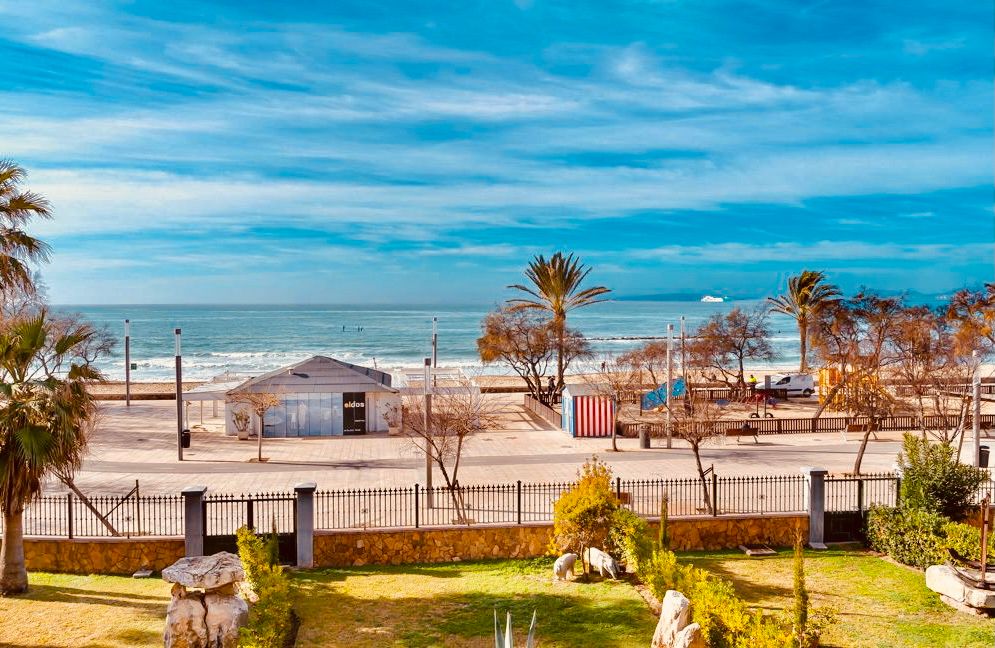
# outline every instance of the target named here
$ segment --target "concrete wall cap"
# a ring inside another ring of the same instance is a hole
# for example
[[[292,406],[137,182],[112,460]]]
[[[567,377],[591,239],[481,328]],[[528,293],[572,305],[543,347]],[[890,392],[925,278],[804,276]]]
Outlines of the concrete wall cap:
[[[829,472],[827,469],[819,467],[801,467],[800,470],[803,474],[814,475],[821,475],[826,476]]]
[[[296,485],[294,487],[295,492],[309,491],[314,492],[317,488],[316,482],[304,482]]]
[[[182,496],[188,497],[196,495],[201,495],[205,494],[208,489],[208,487],[204,485],[192,485],[184,488],[181,492]]]

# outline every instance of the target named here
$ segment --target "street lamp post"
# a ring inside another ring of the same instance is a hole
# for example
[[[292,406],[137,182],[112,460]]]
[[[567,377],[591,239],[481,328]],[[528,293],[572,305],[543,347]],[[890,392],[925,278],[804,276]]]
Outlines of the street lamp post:
[[[182,369],[181,346],[181,328],[174,328],[175,344],[175,371],[176,381],[175,385],[176,391],[177,437],[178,461],[183,461],[183,445],[182,440],[183,434],[183,410],[182,387]]]
[[[425,358],[424,365],[424,420],[425,452],[426,487],[426,504],[428,508],[433,508],[433,493],[432,489],[433,479],[433,456],[431,440],[432,428],[431,416],[432,400],[432,392],[430,380],[431,370],[431,358]]]
[[[125,392],[126,406],[130,408],[130,320],[125,318],[124,325],[124,344],[125,366]]]
[[[672,422],[673,388],[673,344],[674,324],[668,324],[667,354],[667,375],[666,398],[667,409],[666,414],[666,448],[672,448]]]

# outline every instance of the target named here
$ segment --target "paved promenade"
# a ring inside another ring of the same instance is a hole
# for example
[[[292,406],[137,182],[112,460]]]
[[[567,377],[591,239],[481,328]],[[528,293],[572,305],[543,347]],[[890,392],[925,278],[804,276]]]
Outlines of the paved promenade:
[[[189,484],[204,484],[215,492],[287,491],[299,482],[314,481],[323,489],[390,487],[424,482],[424,457],[404,438],[381,436],[264,440],[265,463],[249,462],[256,457],[256,440],[240,441],[222,434],[222,419],[212,417],[210,404],[206,405],[202,424],[199,405],[189,407],[194,446],[185,452],[185,461],[177,462],[175,442],[175,404],[170,401],[136,401],[128,409],[122,402],[102,402],[99,423],[90,441],[90,454],[76,480],[82,491],[92,494],[124,494],[139,480],[143,494],[176,493]],[[623,478],[653,478],[695,475],[693,456],[685,443],[675,440],[673,449],[662,448],[663,440],[654,439],[652,450],[638,450],[636,439],[619,439],[620,453],[611,453],[609,439],[573,439],[522,409],[519,395],[502,396],[502,430],[474,436],[465,451],[458,479],[463,484],[565,481],[572,479],[585,459],[597,453]],[[719,441],[703,450],[703,461],[722,475],[796,474],[801,466],[821,466],[837,472],[850,471],[859,443],[859,434],[844,441],[839,434],[762,436],[756,446],[751,439]],[[900,434],[890,433],[870,442],[863,462],[864,471],[890,470],[900,447]],[[64,489],[51,483],[46,492],[55,493]]]

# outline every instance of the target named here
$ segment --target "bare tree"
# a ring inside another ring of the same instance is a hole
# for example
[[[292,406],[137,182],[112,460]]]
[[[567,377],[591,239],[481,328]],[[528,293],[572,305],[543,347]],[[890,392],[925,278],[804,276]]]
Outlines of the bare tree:
[[[643,369],[649,374],[650,381],[654,387],[659,386],[666,379],[667,363],[667,349],[668,343],[665,341],[653,340],[621,355],[618,361],[637,367],[640,372],[640,379]]]
[[[538,315],[536,311],[504,307],[488,314],[481,323],[482,335],[477,340],[478,352],[484,363],[503,362],[524,380],[531,396],[544,404],[551,405],[553,393],[544,384],[548,371],[554,363],[560,343],[559,331],[553,322]],[[563,337],[564,367],[568,367],[573,360],[590,356],[590,344],[576,331],[566,328]]]
[[[694,458],[701,485],[705,510],[710,514],[714,513],[707,475],[702,463],[701,454],[702,447],[711,443],[723,436],[718,423],[723,416],[722,409],[718,403],[710,399],[706,392],[688,391],[682,399],[675,401],[671,407],[675,435],[688,443]]]
[[[404,406],[401,418],[401,432],[421,451],[427,453],[442,475],[450,495],[458,523],[469,523],[460,491],[458,478],[462,452],[475,435],[495,426],[499,412],[494,400],[486,398],[470,379],[462,379],[457,385],[434,388],[430,415],[426,417],[424,400],[420,397],[410,398]]]
[[[265,417],[268,411],[282,403],[281,398],[275,394],[269,393],[262,393],[243,391],[228,394],[230,402],[246,404],[257,416],[259,423],[259,428],[257,436],[257,461],[261,462],[265,461],[262,455],[262,448],[265,425]]]
[[[717,313],[696,331],[688,346],[689,364],[710,373],[707,378],[720,380],[734,390],[745,393],[745,363],[752,361],[770,361],[775,357],[771,343],[767,312],[761,309],[743,310],[737,307],[726,314]]]
[[[601,363],[599,369],[586,377],[587,382],[598,395],[611,401],[613,416],[611,441],[612,445],[611,451],[618,452],[617,437],[620,422],[620,411],[623,406],[627,396],[637,394],[642,385],[639,365],[629,361],[625,356],[616,357],[611,354],[607,354]]]

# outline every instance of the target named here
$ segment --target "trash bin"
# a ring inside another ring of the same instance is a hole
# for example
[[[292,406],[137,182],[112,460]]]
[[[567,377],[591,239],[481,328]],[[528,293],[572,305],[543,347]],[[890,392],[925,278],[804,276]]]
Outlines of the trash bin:
[[[650,435],[649,426],[646,424],[640,424],[638,432],[639,440],[639,444],[640,448],[645,449],[650,449]]]
[[[989,446],[981,445],[979,449],[979,467],[987,468],[989,464]]]
[[[183,429],[181,432],[181,446],[185,449],[190,448],[191,442],[191,433],[189,429]]]

